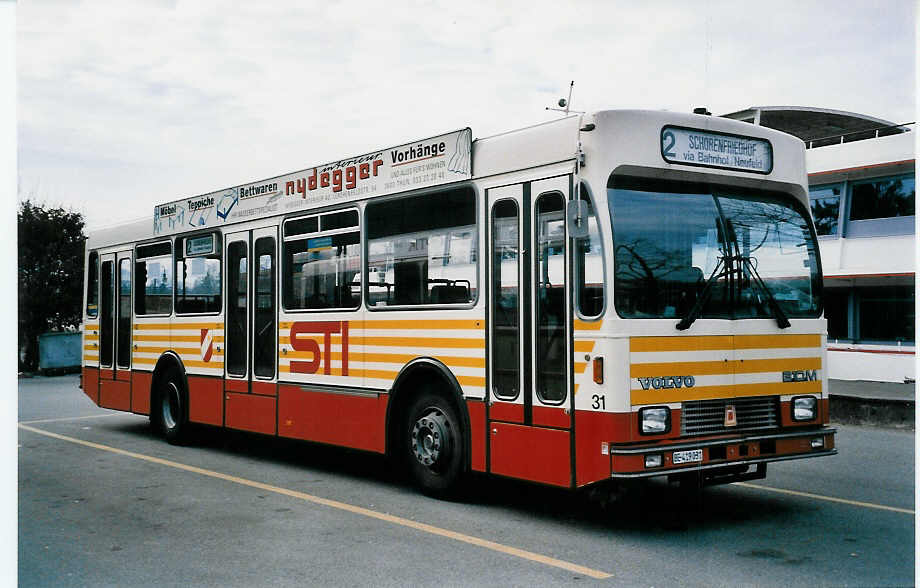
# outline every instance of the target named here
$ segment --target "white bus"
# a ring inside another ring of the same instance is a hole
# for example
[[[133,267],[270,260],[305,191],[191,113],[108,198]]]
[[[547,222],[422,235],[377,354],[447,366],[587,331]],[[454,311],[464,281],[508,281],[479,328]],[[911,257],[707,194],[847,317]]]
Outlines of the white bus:
[[[573,116],[475,141],[468,129],[156,206],[151,220],[97,232],[87,240],[83,390],[99,406],[143,414],[171,442],[182,442],[195,423],[384,453],[404,465],[425,493],[452,492],[469,472],[481,472],[568,488],[659,476],[718,484],[765,476],[767,462],[833,455],[835,431],[827,427],[826,322],[822,315],[821,264],[808,202],[803,143],[771,129],[705,115],[623,110]]]

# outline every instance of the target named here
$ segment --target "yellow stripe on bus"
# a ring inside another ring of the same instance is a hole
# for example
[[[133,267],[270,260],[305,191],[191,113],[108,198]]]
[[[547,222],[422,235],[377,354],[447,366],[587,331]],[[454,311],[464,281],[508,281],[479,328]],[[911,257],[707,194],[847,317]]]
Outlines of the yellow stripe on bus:
[[[484,338],[440,338],[418,337],[364,337],[357,340],[365,346],[380,346],[416,348],[420,347],[431,348],[452,348],[485,349],[485,342]]]
[[[438,338],[416,337],[366,337],[350,335],[349,341],[351,345],[379,346],[386,347],[413,348],[452,348],[485,349],[485,338]],[[325,340],[325,334],[302,334],[298,336],[298,340],[312,340],[323,346]],[[340,345],[342,340],[341,335],[332,335],[329,342],[333,345]],[[280,336],[279,343],[283,345],[291,345],[289,337]]]
[[[485,322],[481,319],[420,319],[416,320],[408,319],[400,320],[371,320],[365,321],[357,320],[347,321],[351,331],[358,330],[374,330],[378,329],[395,330],[404,330],[408,329],[421,330],[483,330]],[[295,322],[280,322],[281,329],[290,329]]]
[[[589,322],[578,319],[575,319],[573,327],[575,331],[593,331],[600,330],[604,322],[599,320]]]
[[[377,370],[365,370],[350,367],[349,372],[347,377],[393,381],[398,375],[399,371]],[[456,379],[460,385],[474,387],[485,387],[485,378],[477,376],[455,375]],[[341,366],[331,366],[329,374],[325,374],[322,369],[317,372],[318,375],[343,376]],[[292,373],[289,366],[281,365],[279,372],[288,374]]]
[[[792,370],[821,369],[821,357],[816,357],[803,358],[767,359],[720,361],[678,362],[646,363],[633,363],[630,367],[630,377],[634,378],[645,377],[656,377],[668,375],[709,375],[755,373]]]
[[[630,352],[691,351],[714,350],[820,347],[821,343],[821,335],[716,335],[714,336],[694,336],[634,337],[630,339]]]
[[[595,345],[595,341],[591,340],[575,340],[573,346],[573,350],[576,352],[585,352],[589,353],[593,350]]]
[[[670,403],[685,401],[783,394],[800,394],[821,393],[823,384],[819,381],[808,381],[787,383],[775,382],[714,386],[698,386],[689,388],[651,389],[631,390],[631,405]]]
[[[388,363],[404,365],[420,356],[416,354],[396,354],[349,352],[348,359],[350,363]],[[465,357],[434,355],[432,357],[451,367],[485,368],[485,357]],[[307,351],[296,352],[292,350],[281,354],[281,359],[314,360],[314,353]],[[342,352],[333,351],[330,354],[333,361],[342,361]]]
[[[169,330],[198,329],[223,329],[223,323],[195,323],[165,322],[159,323],[143,323],[134,325],[134,330]]]
[[[135,335],[133,338],[134,341],[159,342],[178,342],[195,343],[200,344],[201,340],[200,336],[192,335]],[[223,343],[224,337],[220,335],[214,335],[212,338],[213,343]]]
[[[734,335],[734,349],[741,349],[785,348],[796,348],[821,347],[821,335]]]

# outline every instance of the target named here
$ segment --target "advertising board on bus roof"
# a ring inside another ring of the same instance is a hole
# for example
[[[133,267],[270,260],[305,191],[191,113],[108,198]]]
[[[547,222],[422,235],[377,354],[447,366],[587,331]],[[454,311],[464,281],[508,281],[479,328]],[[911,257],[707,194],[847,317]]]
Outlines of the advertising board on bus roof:
[[[469,127],[449,133],[316,166],[292,173],[158,205],[154,209],[153,228],[156,235],[172,234],[187,230],[214,227],[317,207],[465,180],[472,177],[472,135]]]

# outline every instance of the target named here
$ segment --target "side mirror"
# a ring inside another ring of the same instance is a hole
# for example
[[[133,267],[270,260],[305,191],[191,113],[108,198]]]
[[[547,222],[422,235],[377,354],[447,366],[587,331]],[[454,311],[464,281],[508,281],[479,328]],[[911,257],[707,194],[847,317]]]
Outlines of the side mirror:
[[[580,239],[587,238],[589,233],[588,221],[589,213],[588,203],[583,200],[572,200],[567,203],[566,212],[566,217],[567,231],[569,236],[576,239]]]

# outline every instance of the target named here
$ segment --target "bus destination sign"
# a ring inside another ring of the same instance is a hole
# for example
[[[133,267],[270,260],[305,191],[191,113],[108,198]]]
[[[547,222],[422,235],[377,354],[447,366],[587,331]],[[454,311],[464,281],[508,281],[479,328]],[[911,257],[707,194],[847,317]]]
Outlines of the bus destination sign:
[[[409,190],[434,186],[468,179],[472,177],[471,152],[472,136],[469,127],[454,132],[313,167],[293,173],[159,205],[154,208],[154,234],[163,235],[239,222]]]
[[[773,166],[772,147],[769,140],[672,126],[665,126],[661,132],[661,152],[665,162],[737,170],[765,174],[771,173]]]

